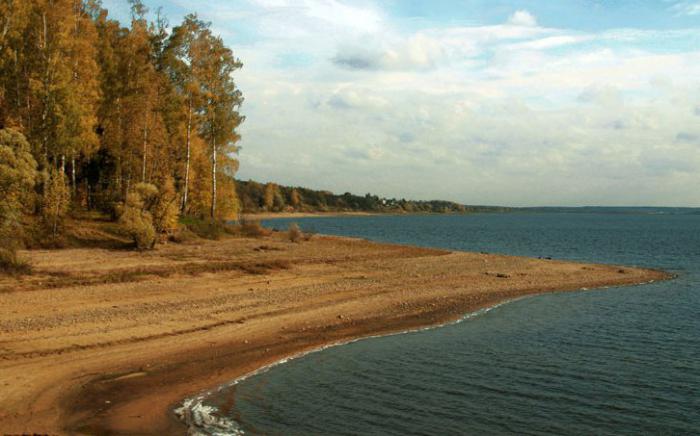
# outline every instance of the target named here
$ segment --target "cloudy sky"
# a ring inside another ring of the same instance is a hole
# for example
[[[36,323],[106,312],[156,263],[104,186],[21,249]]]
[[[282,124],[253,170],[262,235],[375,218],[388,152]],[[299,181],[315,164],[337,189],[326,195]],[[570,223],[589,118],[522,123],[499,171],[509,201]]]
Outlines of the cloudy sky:
[[[184,14],[194,11],[211,24],[246,65],[234,78],[245,95],[240,177],[345,192],[420,199],[447,199],[470,204],[531,205],[639,205],[700,206],[700,0],[145,0],[152,11],[161,6],[171,23],[177,23]],[[104,6],[119,20],[127,18],[126,0],[104,0]]]

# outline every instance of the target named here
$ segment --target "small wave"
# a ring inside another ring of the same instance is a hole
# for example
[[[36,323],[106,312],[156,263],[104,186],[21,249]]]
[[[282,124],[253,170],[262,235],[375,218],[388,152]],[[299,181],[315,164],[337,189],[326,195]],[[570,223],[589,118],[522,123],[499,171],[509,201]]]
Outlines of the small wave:
[[[185,400],[180,407],[174,410],[175,414],[188,426],[188,435],[195,436],[239,436],[245,433],[235,420],[221,415],[219,410],[214,406],[206,405],[205,401],[213,395],[231,387],[251,377],[264,373],[277,366],[302,357],[331,348],[370,339],[400,335],[431,330],[453,325],[478,317],[507,304],[528,298],[534,297],[541,294],[532,294],[505,300],[496,304],[467,313],[457,320],[438,324],[391,333],[371,335],[333,343],[286,357],[270,364],[263,366],[228,383]],[[639,284],[655,283],[653,279]],[[588,292],[589,288],[584,287],[579,290]]]
[[[239,436],[245,433],[235,420],[221,415],[217,407],[205,404],[206,400],[215,394],[231,387],[251,377],[264,373],[277,366],[302,357],[331,348],[370,339],[393,336],[431,330],[459,323],[485,314],[503,305],[527,298],[530,296],[522,296],[495,304],[466,314],[457,320],[440,324],[391,333],[365,336],[353,339],[333,343],[307,351],[288,356],[273,363],[259,368],[217,388],[202,393],[198,395],[184,400],[181,406],[174,410],[175,415],[188,426],[187,434],[191,436]]]

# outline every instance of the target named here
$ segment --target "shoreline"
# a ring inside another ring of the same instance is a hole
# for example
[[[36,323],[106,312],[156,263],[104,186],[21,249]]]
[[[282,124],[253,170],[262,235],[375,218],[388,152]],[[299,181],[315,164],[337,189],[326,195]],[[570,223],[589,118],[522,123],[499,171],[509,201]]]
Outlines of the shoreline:
[[[0,383],[8,394],[0,400],[0,428],[5,431],[70,434],[137,433],[184,434],[187,429],[172,411],[186,399],[296,354],[363,337],[394,334],[455,321],[467,313],[514,298],[538,294],[634,284],[671,278],[669,274],[654,270],[451,251],[376,243],[351,238],[316,236],[309,242],[294,245],[278,234],[262,239],[230,239],[193,245],[168,246],[146,255],[97,249],[29,252],[38,270],[98,275],[93,282],[47,286],[46,277],[30,278],[11,291],[0,294],[3,333],[7,339],[0,350]],[[117,268],[147,270],[141,278],[109,283]],[[220,259],[240,259],[229,265]]]
[[[276,361],[259,367],[241,375],[234,379],[183,399],[176,405],[171,408],[170,413],[178,423],[183,424],[183,430],[190,434],[209,434],[215,431],[218,434],[238,435],[241,429],[238,421],[219,414],[215,407],[204,405],[206,399],[224,389],[230,388],[250,378],[264,373],[293,360],[304,358],[309,355],[367,340],[418,333],[456,325],[487,313],[508,304],[526,299],[541,296],[547,293],[584,292],[607,289],[611,286],[603,286],[591,289],[585,288],[567,291],[555,291],[523,295],[497,302],[491,305],[485,306],[464,314],[460,317],[439,322],[435,324],[421,325],[405,330],[400,330],[354,337],[322,345],[316,348],[287,355]],[[656,279],[645,282],[628,284],[614,287],[626,287],[641,286],[654,283]]]
[[[358,217],[384,215],[393,215],[389,213],[369,212],[355,212],[350,211],[346,212],[269,212],[247,213],[240,214],[243,220],[269,220],[282,219],[305,218],[348,217]]]
[[[334,348],[349,345],[357,342],[379,338],[417,333],[452,326],[489,312],[502,306],[508,304],[528,298],[538,296],[535,294],[502,301],[466,314],[456,320],[418,327],[412,329],[381,334],[373,334],[352,338],[338,342],[330,343],[317,348],[287,356],[277,361],[244,374],[233,380],[181,401],[180,406],[171,410],[183,424],[190,433],[197,434],[197,431],[229,431],[235,436],[240,430],[239,423],[231,418],[218,416],[216,408],[204,405],[205,400],[223,389],[227,389],[248,379],[264,373],[290,361],[302,358],[312,354],[321,352]]]

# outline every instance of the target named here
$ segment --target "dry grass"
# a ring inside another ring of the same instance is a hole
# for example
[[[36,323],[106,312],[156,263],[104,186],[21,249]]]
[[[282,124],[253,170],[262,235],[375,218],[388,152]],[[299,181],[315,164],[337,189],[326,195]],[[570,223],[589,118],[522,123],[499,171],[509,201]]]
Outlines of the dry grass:
[[[243,236],[249,237],[253,237],[258,238],[268,236],[272,234],[272,230],[266,228],[262,226],[259,220],[254,220],[250,221],[246,220],[241,220],[240,231]]]
[[[192,276],[197,276],[207,273],[217,273],[235,271],[239,271],[245,274],[260,275],[279,270],[287,270],[293,265],[289,260],[264,259],[257,261],[222,261],[192,262],[181,264],[176,267],[171,265],[131,268],[110,270],[102,274],[88,274],[52,272],[47,280],[41,283],[42,287],[50,289],[64,288],[68,287],[126,283],[143,281],[155,277],[166,278],[178,274]]]
[[[305,239],[305,235],[304,234],[297,223],[291,223],[289,226],[287,234],[288,237],[291,242],[297,243]]]
[[[14,276],[30,274],[32,270],[29,264],[18,257],[15,251],[3,248],[0,248],[0,273],[3,273]]]

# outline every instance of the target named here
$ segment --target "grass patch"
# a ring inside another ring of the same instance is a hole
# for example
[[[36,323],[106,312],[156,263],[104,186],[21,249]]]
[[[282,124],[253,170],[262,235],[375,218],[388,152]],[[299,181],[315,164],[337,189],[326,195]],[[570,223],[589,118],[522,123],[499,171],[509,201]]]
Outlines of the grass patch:
[[[190,216],[180,217],[180,223],[187,230],[193,234],[203,239],[216,240],[220,239],[224,234],[228,233],[227,228],[228,225],[221,221],[208,218],[204,219]]]
[[[287,233],[288,239],[292,242],[297,243],[305,239],[305,235],[304,234],[297,223],[291,223],[288,228],[288,232]]]
[[[31,265],[18,257],[16,251],[4,248],[0,248],[0,273],[3,273],[14,276],[31,274],[32,270]]]
[[[144,280],[150,277],[157,277],[166,278],[176,274],[195,276],[206,273],[218,273],[232,271],[239,271],[246,274],[262,275],[273,271],[289,269],[292,265],[290,261],[273,259],[261,261],[230,261],[208,262],[194,262],[177,265],[134,268],[110,271],[104,274],[88,276],[78,276],[62,273],[51,273],[51,278],[42,285],[48,288],[61,288],[75,286],[82,286],[136,282]]]
[[[248,237],[259,238],[271,235],[273,231],[264,227],[259,220],[241,220],[240,227],[240,231],[241,235]]]

